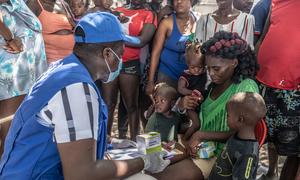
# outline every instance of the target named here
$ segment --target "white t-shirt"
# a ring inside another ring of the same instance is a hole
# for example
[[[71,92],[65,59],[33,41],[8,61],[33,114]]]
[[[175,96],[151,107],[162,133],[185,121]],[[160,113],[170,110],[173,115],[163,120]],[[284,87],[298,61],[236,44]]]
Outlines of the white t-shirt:
[[[97,141],[98,127],[98,121],[99,107],[98,96],[95,89],[86,83],[76,83],[68,86],[64,88],[53,96],[48,103],[40,112],[38,115],[39,117],[39,123],[46,126],[50,126],[54,127],[54,132],[53,136],[56,143],[63,143],[75,141],[77,140],[93,138]]]
[[[201,15],[198,21],[197,22],[195,35],[198,40],[203,43],[213,36],[216,32],[221,31],[235,32],[239,34],[242,38],[248,42],[252,49],[254,48],[254,27],[255,21],[254,16],[240,11],[240,13],[233,21],[228,24],[220,24],[216,22],[211,13],[210,13],[206,15]]]

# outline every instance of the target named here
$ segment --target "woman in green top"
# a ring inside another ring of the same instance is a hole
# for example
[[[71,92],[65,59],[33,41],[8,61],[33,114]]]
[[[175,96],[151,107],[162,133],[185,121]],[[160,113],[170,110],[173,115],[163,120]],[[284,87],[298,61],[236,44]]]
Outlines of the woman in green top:
[[[212,81],[210,91],[208,96],[201,105],[200,116],[200,127],[199,131],[195,132],[189,141],[189,151],[192,156],[197,156],[198,145],[202,142],[213,141],[215,144],[216,149],[214,152],[214,157],[207,159],[186,159],[175,164],[169,167],[163,172],[157,175],[157,177],[163,179],[171,177],[176,177],[176,179],[200,179],[207,178],[215,161],[216,157],[220,154],[226,141],[232,134],[227,125],[227,115],[225,105],[232,95],[239,92],[259,92],[258,87],[254,80],[258,67],[255,55],[246,41],[240,38],[238,34],[221,31],[216,33],[213,37],[204,43],[201,48],[202,52],[205,56],[205,62]],[[186,96],[179,102],[178,107],[181,109],[193,109],[201,103],[193,96]]]

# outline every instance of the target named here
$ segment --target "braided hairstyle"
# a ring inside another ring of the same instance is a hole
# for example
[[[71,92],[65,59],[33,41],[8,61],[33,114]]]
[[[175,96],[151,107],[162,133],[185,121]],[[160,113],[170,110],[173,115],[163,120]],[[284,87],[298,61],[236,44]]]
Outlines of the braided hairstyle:
[[[238,64],[234,71],[232,79],[234,83],[238,83],[242,80],[247,78],[254,79],[259,68],[256,57],[254,53],[251,49],[247,42],[240,37],[237,33],[233,33],[224,31],[219,32],[215,33],[216,34],[202,45],[201,50],[202,54],[211,56],[220,57],[226,59],[238,59]]]

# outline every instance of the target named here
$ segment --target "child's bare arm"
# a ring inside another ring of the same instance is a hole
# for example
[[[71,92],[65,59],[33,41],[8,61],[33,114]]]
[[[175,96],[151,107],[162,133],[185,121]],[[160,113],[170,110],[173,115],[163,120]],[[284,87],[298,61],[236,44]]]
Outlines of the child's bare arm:
[[[177,88],[179,93],[185,96],[187,95],[191,95],[192,94],[192,90],[187,89],[188,84],[184,77],[180,77],[178,81],[178,86]]]
[[[192,110],[188,110],[187,112],[188,118],[192,120],[192,126],[188,129],[184,135],[184,140],[189,140],[189,139],[192,135],[192,134],[198,130],[199,130],[200,126],[200,122],[199,117],[197,113],[198,112],[196,112]]]

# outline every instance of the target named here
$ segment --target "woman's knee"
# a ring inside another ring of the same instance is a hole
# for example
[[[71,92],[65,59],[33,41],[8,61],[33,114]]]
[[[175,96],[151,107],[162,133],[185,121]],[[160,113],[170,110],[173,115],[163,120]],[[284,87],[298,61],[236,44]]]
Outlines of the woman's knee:
[[[128,104],[125,102],[126,109],[128,114],[130,114],[138,111],[138,103],[128,103]]]
[[[187,159],[186,159],[184,160],[183,160],[170,166],[162,172],[153,176],[157,178],[158,179],[164,179],[183,180],[181,179],[190,180],[200,180],[204,179],[204,178],[201,171],[191,160]]]

